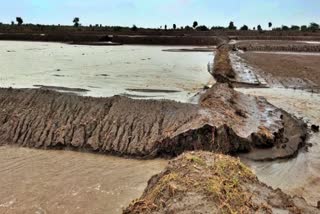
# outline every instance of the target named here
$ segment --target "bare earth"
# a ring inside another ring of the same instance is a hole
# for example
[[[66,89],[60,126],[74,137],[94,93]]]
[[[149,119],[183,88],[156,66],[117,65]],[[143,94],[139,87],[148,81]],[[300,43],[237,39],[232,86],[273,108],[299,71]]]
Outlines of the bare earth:
[[[58,213],[62,214],[89,213],[121,213],[123,207],[126,207],[134,199],[140,197],[151,176],[160,172],[165,168],[167,161],[163,160],[141,161],[137,160],[125,159],[95,154],[66,151],[47,151],[5,146],[0,146],[0,213],[4,214],[29,213]]]
[[[251,52],[247,52],[240,55],[241,57],[245,59],[248,64],[261,71],[262,75],[265,77],[271,76],[279,81],[285,86],[289,87],[294,84],[298,84],[296,85],[299,86],[299,80],[295,79],[297,78],[301,79],[301,86],[307,88],[320,86],[320,55],[304,55],[297,54],[295,55],[291,54],[263,53]]]

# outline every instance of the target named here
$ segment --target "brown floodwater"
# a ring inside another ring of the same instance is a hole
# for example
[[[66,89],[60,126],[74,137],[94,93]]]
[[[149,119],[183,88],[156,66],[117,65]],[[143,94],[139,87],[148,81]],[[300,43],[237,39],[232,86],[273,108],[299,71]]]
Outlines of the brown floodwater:
[[[107,214],[122,213],[122,209],[127,206],[132,200],[140,197],[147,184],[152,175],[156,174],[163,170],[167,163],[165,160],[134,160],[94,154],[68,151],[48,151],[6,146],[1,146],[0,151],[0,213],[12,214],[21,213],[34,213],[38,214],[47,213],[71,214],[80,213]]]
[[[253,162],[245,160],[255,172],[261,181],[275,188],[280,188],[288,194],[303,196],[307,201],[313,205],[316,205],[317,201],[320,201],[320,133],[311,133],[308,143],[312,143],[313,146],[306,151],[304,148],[299,153],[297,157],[288,160],[269,162]],[[238,89],[239,91],[257,96],[263,96],[271,103],[306,121],[309,126],[313,124],[320,125],[320,94],[305,92],[307,91],[276,88],[271,89]]]

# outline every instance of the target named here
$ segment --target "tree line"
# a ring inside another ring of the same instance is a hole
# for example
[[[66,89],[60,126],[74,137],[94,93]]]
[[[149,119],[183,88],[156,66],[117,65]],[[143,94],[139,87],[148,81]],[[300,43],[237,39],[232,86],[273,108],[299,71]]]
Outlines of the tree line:
[[[194,21],[191,26],[188,25],[179,27],[175,24],[172,25],[172,28],[169,28],[168,25],[164,25],[164,27],[160,26],[161,27],[157,29],[164,30],[195,30],[199,31],[220,30],[235,30],[246,31],[251,30],[264,31],[264,30],[261,25],[257,25],[257,26],[251,29],[246,25],[244,25],[239,28],[237,27],[233,21],[231,21],[227,27],[219,26],[213,26],[210,28],[205,25],[199,25],[197,21]],[[293,25],[289,26],[283,25],[279,27],[272,28],[273,26],[272,22],[268,22],[268,30],[277,31],[310,31],[314,32],[320,30],[320,25],[314,22],[313,22],[308,25],[301,25],[303,26]],[[104,27],[100,24],[98,24],[86,26],[82,26],[80,22],[80,18],[79,17],[75,17],[72,22],[74,27],[91,27],[89,28],[98,27]],[[24,21],[21,17],[16,17],[16,22],[18,26],[22,25]],[[114,26],[110,28],[112,28],[116,31],[120,31],[122,29],[126,29],[129,27]],[[131,26],[131,30],[136,31],[139,29],[136,25]],[[12,20],[11,25],[15,25],[14,20],[13,22]],[[36,25],[39,26],[45,26],[43,25]],[[0,25],[2,25],[1,21]],[[27,25],[31,25],[33,24],[29,24]]]

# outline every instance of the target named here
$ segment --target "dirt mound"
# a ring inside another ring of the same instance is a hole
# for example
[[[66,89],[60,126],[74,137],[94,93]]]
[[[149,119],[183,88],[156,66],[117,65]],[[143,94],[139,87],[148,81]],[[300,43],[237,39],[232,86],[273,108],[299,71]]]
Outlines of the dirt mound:
[[[176,159],[171,161],[165,170],[161,173],[152,177],[149,181],[147,186],[141,198],[133,202],[124,212],[125,214],[142,213],[278,213],[282,212],[297,213],[319,213],[319,210],[308,205],[304,199],[295,197],[295,199],[285,194],[280,190],[274,190],[259,181],[255,175],[244,165],[237,159],[222,155],[214,155],[210,153],[202,152],[191,152],[182,155]]]

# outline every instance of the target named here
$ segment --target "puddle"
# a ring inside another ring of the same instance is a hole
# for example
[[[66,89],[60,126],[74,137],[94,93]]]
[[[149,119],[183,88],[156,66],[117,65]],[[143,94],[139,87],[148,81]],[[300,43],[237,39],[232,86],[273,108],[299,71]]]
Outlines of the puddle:
[[[207,70],[208,62],[212,62],[213,58],[213,52],[166,52],[162,49],[172,49],[183,48],[195,50],[201,50],[206,49],[200,47],[162,46],[125,45],[121,46],[92,46],[72,45],[57,43],[33,42],[0,41],[0,76],[0,87],[29,88],[35,85],[42,85],[53,89],[56,87],[72,88],[88,90],[79,94],[86,96],[105,97],[109,97],[114,95],[125,94],[127,88],[152,90],[159,89],[159,98],[169,99],[183,102],[187,102],[201,89],[206,85],[214,80]],[[134,93],[138,99],[140,97],[148,96],[147,92],[141,90]],[[167,93],[167,89],[177,91],[177,93]],[[13,50],[17,52],[7,52],[7,50]]]
[[[107,213],[122,213],[122,209],[128,206],[131,201],[140,197],[147,185],[148,180],[154,175],[162,171],[167,166],[167,161],[163,160],[136,160],[120,158],[103,155],[68,151],[50,151],[5,146],[1,146],[0,151],[0,213],[14,214],[15,213],[67,213],[71,214],[82,213],[94,213],[98,214]]]
[[[314,145],[307,152],[302,149],[297,157],[289,160],[270,162],[261,162],[261,163],[245,161],[250,165],[261,181],[275,188],[280,188],[287,193],[293,195],[302,195],[311,205],[316,205],[318,200],[320,202],[320,133],[313,133],[308,141]],[[305,120],[310,126],[313,124],[320,125],[320,94],[310,93],[302,90],[284,89],[236,89],[244,93],[265,97],[270,102],[276,106],[281,108],[296,116]]]

